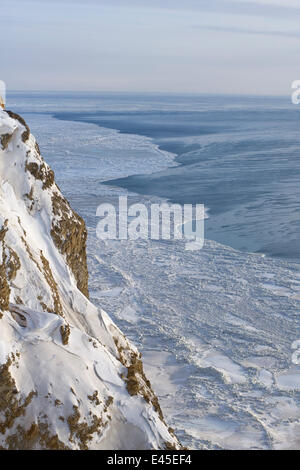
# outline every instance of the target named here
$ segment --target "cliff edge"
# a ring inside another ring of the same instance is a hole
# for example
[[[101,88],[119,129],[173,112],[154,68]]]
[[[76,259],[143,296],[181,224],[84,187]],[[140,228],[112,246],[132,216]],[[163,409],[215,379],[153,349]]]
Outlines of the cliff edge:
[[[179,449],[180,445],[173,432],[166,424],[156,396],[144,373],[141,355],[103,311],[96,308],[88,299],[88,274],[86,258],[86,227],[81,217],[74,212],[56,184],[53,171],[42,158],[38,145],[24,120],[13,112],[0,110],[0,449]]]

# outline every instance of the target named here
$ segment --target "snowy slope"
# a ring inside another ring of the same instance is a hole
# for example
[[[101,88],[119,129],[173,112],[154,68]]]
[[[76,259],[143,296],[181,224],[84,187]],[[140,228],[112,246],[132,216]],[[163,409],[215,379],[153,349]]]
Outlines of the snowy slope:
[[[37,143],[23,119],[13,113],[0,110],[0,121],[0,318],[0,447],[14,449],[121,449],[180,448],[179,444],[171,429],[167,428],[157,399],[144,373],[140,354],[103,311],[92,305],[88,299],[88,276],[86,264],[86,230],[83,220],[74,213],[56,185],[53,172],[41,157]]]

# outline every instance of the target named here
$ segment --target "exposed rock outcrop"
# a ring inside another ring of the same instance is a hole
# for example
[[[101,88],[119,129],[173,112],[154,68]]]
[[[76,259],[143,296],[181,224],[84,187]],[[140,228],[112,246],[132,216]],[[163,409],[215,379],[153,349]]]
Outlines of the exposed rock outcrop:
[[[87,297],[89,297],[88,286],[88,274],[86,252],[87,231],[83,219],[71,209],[68,202],[61,195],[58,191],[53,191],[52,202],[53,213],[55,217],[52,224],[51,233],[53,240],[60,253],[66,256],[66,261],[74,275],[77,282],[78,289]],[[70,218],[70,213],[72,214]]]

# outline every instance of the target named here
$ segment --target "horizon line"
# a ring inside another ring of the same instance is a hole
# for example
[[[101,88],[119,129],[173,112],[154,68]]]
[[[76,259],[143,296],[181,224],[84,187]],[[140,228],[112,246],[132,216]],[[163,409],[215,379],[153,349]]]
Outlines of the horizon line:
[[[6,89],[6,95],[9,95],[11,93],[96,93],[119,94],[152,95],[169,95],[212,96],[220,96],[253,97],[283,97],[290,96],[290,90],[285,93],[271,93],[250,93],[252,92],[244,93],[218,92],[212,93],[214,92],[178,91],[142,91],[120,90],[100,90],[66,89],[22,89],[12,89],[10,90]]]

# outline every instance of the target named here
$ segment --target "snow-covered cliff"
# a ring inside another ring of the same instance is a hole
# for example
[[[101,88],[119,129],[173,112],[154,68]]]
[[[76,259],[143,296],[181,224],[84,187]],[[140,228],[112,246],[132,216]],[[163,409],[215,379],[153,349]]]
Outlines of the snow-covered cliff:
[[[140,354],[104,312],[92,305],[88,299],[88,275],[86,261],[86,231],[84,222],[71,208],[55,183],[53,172],[41,157],[38,145],[23,119],[12,112],[0,110],[0,408],[0,448],[17,449],[117,449],[180,448],[179,444],[171,429],[166,425],[157,399],[144,373]]]

